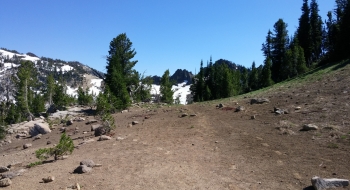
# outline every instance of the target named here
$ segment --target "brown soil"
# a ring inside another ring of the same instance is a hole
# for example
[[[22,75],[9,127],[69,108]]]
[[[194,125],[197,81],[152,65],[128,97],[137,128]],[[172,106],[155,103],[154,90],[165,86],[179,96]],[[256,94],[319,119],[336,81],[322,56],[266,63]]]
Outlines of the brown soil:
[[[185,106],[139,107],[135,106],[127,113],[115,114],[117,128],[111,141],[97,141],[80,146],[68,158],[30,168],[20,176],[13,179],[13,184],[5,189],[63,189],[78,182],[85,189],[214,189],[312,189],[310,179],[315,175],[326,178],[341,178],[350,179],[350,100],[350,66],[346,66],[337,72],[322,79],[294,86],[282,86],[277,89],[265,92],[257,96],[270,98],[270,103],[250,105],[250,97],[200,103]],[[16,171],[28,164],[37,161],[34,154],[37,149],[50,146],[46,142],[58,143],[60,132],[56,129],[50,134],[44,135],[42,139],[34,141],[30,138],[26,139],[14,139],[11,144],[0,147],[0,167],[13,163],[20,162],[23,166],[16,166],[11,170]],[[83,122],[75,122],[70,128],[79,127],[79,133],[70,135],[76,145],[83,141],[82,137],[97,139],[92,133],[82,134],[83,131],[89,131],[91,127]],[[91,159],[96,163],[100,163],[103,167],[95,167],[91,173],[83,174],[72,174],[82,159]],[[235,109],[224,111],[215,107],[219,103],[235,108],[239,105],[245,107],[245,111],[235,112]],[[302,124],[316,124],[321,129],[314,131],[300,131]],[[289,114],[277,115],[272,112],[275,107],[288,110]],[[48,183],[41,183],[41,179],[51,175],[56,177],[55,181]],[[34,145],[23,151],[22,145],[29,142]],[[139,120],[139,124],[128,127],[131,121]],[[194,116],[180,117],[185,112]],[[121,136],[124,140],[115,140]],[[301,110],[295,110],[299,105]]]

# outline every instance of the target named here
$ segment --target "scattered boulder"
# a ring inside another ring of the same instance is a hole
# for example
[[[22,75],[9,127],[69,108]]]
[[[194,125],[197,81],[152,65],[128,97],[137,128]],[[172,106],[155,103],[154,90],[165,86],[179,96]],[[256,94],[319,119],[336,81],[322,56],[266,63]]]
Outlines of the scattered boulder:
[[[18,176],[19,175],[21,175],[17,172],[7,172],[2,174],[1,173],[2,178],[7,178],[11,179]]]
[[[89,120],[86,124],[88,124],[97,123],[98,121],[94,119]]]
[[[111,140],[111,137],[110,136],[102,135],[101,135],[99,139],[99,141],[110,140]]]
[[[74,171],[74,173],[82,174],[83,173],[88,173],[92,171],[92,168],[85,165],[81,165],[77,167]]]
[[[10,170],[8,167],[1,166],[0,169],[0,173],[6,172]]]
[[[80,186],[77,182],[75,185],[72,185],[68,187],[66,187],[66,190],[74,190],[72,189],[76,190],[80,190]]]
[[[182,112],[181,117],[185,117],[189,115],[187,113],[183,113]]]
[[[132,125],[135,125],[139,123],[138,121],[132,121]]]
[[[35,136],[34,135],[34,140],[41,139],[42,135],[43,134],[39,134]]]
[[[129,110],[125,110],[121,111],[121,113],[127,113],[128,111]]]
[[[71,119],[67,121],[66,124],[68,126],[73,124],[74,123],[73,120],[72,121]]]
[[[330,188],[344,187],[349,186],[349,180],[343,179],[331,178],[327,179],[325,178],[321,178],[317,176],[314,176],[311,180],[311,182],[315,190],[322,190]]]
[[[51,131],[48,125],[49,124],[43,123],[35,123],[34,126],[29,128],[29,134],[33,137],[39,134],[44,134],[51,133]]]
[[[295,110],[300,110],[301,108],[302,107],[299,106],[295,107]]]
[[[216,104],[216,108],[219,108],[217,109],[222,108],[225,106],[221,103],[217,105]]]
[[[145,116],[145,119],[149,119],[151,117],[149,116]]]
[[[73,120],[78,122],[85,121],[85,118],[81,117],[77,117]]]
[[[31,143],[27,143],[23,145],[23,149],[26,149],[33,146],[32,145]]]
[[[47,141],[47,145],[51,144],[51,141]]]
[[[98,124],[96,125],[91,125],[91,131],[95,131],[95,130],[100,127],[102,126]]]
[[[16,137],[17,138],[25,138],[26,136],[26,134],[20,133],[21,134],[17,134]]]
[[[304,131],[317,130],[319,129],[318,126],[317,126],[313,124],[306,124],[302,126],[304,127],[300,130]]]
[[[98,127],[97,129],[95,129],[94,133],[95,131],[94,135],[97,137],[98,136],[105,135],[106,133],[106,129],[102,126]]]
[[[246,108],[242,106],[238,106],[235,111],[238,112],[246,110],[244,109]]]
[[[191,117],[193,117],[197,116],[197,114],[190,114]]]
[[[281,109],[276,107],[274,107],[274,113],[279,115],[284,114],[289,114],[289,111],[285,109]]]
[[[256,119],[256,115],[254,115],[252,116],[251,117],[252,120]]]
[[[4,178],[0,180],[0,187],[6,187],[11,185],[12,183],[12,181],[8,178]]]
[[[82,161],[81,160],[80,165],[85,165],[92,168],[92,167],[96,166],[95,165],[94,161],[89,159],[86,159]]]
[[[254,98],[250,100],[250,104],[258,104],[269,103],[270,102],[269,99],[265,98]]]
[[[124,138],[122,137],[117,137],[116,140],[119,141],[124,140]]]
[[[49,176],[45,178],[42,178],[42,179],[44,183],[48,183],[54,181],[55,179],[55,177],[53,176]]]

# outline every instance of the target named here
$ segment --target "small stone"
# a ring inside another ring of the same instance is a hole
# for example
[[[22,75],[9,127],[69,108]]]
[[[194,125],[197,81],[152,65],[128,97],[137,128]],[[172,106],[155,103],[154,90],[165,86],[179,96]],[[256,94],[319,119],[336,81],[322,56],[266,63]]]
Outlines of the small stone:
[[[51,144],[51,141],[47,141],[47,145]]]
[[[127,113],[128,111],[129,110],[125,110],[121,111],[121,113]]]
[[[88,124],[97,123],[98,121],[94,119],[89,120],[86,124]]]
[[[225,106],[221,103],[217,105],[216,104],[216,108],[221,108]]]
[[[132,125],[135,125],[139,123],[138,121],[132,121]]]
[[[68,120],[66,123],[67,126],[72,125],[74,123],[73,120]]]
[[[0,173],[6,172],[10,170],[8,167],[1,166],[0,169]]]
[[[302,131],[303,131],[318,130],[318,126],[317,126],[313,124],[306,124],[304,125],[303,126]]]
[[[193,117],[197,116],[197,114],[190,114],[191,117]]]
[[[119,141],[120,141],[125,139],[121,137],[117,137],[116,140]]]
[[[89,167],[94,167],[96,164],[92,161],[94,160],[86,159],[82,161],[81,160],[80,165],[85,165]]]
[[[254,115],[252,116],[251,117],[252,120],[256,119],[256,116]]]
[[[23,149],[26,149],[33,146],[32,145],[31,143],[27,143],[23,145]]]
[[[187,113],[183,113],[182,115],[181,113],[181,117],[185,117],[189,115]]]
[[[4,178],[0,180],[0,187],[6,187],[11,185],[12,183],[12,181],[8,178]]]
[[[294,110],[300,110],[302,108],[299,106],[294,108],[296,109]]]
[[[34,135],[34,140],[41,139],[42,135],[43,134],[39,134],[35,136]]]
[[[149,119],[151,117],[149,116],[145,116],[145,119]]]
[[[132,126],[132,124],[128,124],[128,126],[126,127],[131,128]]]
[[[99,139],[99,141],[110,140],[111,140],[111,137],[110,136],[102,135],[101,135]]]
[[[246,110],[244,109],[246,108],[242,106],[238,106],[235,111],[238,112]]]
[[[54,181],[55,179],[55,177],[53,176],[49,176],[45,178],[42,178],[42,179],[44,183],[48,183]]]

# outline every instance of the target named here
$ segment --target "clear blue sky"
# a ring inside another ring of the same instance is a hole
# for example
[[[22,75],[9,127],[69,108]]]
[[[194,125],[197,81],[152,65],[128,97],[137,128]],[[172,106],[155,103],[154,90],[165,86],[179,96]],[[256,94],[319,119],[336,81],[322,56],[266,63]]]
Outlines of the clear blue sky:
[[[138,54],[133,58],[139,61],[135,67],[138,71],[147,75],[162,75],[167,68],[172,75],[177,68],[193,71],[198,70],[201,59],[206,63],[212,55],[213,60],[226,59],[249,68],[254,60],[258,66],[262,64],[264,59],[261,50],[261,45],[265,40],[268,30],[273,28],[274,23],[281,17],[288,25],[289,36],[295,33],[301,13],[302,0],[208,0],[103,0],[99,1],[91,0],[62,0],[58,1],[48,0],[0,0],[0,47],[17,50],[22,53],[32,52],[38,56],[42,56],[69,61],[78,61],[96,69],[105,72],[106,61],[105,57],[108,53],[110,41],[119,34],[126,33]],[[325,21],[327,12],[335,8],[335,0],[318,0],[320,14]]]

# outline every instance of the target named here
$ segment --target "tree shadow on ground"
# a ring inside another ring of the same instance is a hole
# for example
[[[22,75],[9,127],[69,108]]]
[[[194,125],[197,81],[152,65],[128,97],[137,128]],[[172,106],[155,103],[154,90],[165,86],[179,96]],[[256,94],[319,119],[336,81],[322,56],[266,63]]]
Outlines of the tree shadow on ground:
[[[304,188],[302,189],[304,190],[315,190],[313,186],[309,186]]]

